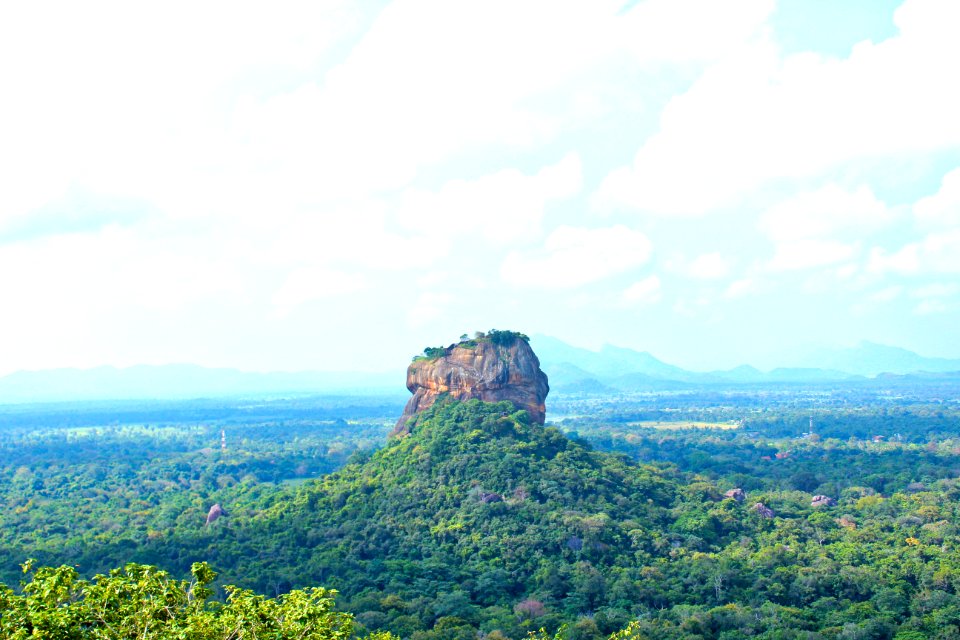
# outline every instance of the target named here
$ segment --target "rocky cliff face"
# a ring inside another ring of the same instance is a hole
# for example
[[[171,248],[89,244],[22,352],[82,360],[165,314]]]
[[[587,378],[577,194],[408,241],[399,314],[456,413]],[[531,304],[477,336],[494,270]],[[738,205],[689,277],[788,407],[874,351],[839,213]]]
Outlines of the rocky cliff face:
[[[443,349],[428,349],[429,356],[416,359],[407,370],[407,387],[413,395],[393,431],[394,436],[408,433],[407,421],[435,403],[438,398],[445,395],[457,400],[477,399],[487,402],[511,401],[517,408],[526,410],[533,421],[543,425],[545,418],[545,399],[549,390],[547,376],[540,368],[540,362],[523,336],[509,332],[493,332],[473,340],[467,340]]]

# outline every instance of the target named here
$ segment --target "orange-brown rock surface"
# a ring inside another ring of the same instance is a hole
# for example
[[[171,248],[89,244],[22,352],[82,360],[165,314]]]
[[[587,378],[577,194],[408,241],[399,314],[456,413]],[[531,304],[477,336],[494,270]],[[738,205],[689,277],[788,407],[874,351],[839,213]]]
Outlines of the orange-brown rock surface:
[[[417,358],[408,368],[406,384],[412,395],[393,432],[394,436],[408,433],[407,421],[412,417],[431,406],[442,396],[458,400],[478,399],[487,402],[511,401],[515,406],[528,412],[532,421],[543,424],[545,419],[545,401],[549,388],[546,374],[541,370],[539,360],[523,336],[509,332],[492,332],[488,335],[460,342],[445,349],[431,349],[432,357]]]

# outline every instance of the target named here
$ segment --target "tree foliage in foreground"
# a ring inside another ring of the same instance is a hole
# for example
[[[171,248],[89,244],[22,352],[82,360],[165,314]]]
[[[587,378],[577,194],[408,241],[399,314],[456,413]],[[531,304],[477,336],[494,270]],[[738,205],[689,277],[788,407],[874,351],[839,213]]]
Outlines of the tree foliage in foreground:
[[[0,585],[0,640],[17,640],[29,638],[117,640],[128,638],[147,640],[225,640],[251,638],[268,638],[272,640],[345,640],[353,637],[353,621],[351,615],[333,610],[335,591],[318,588],[292,591],[273,599],[234,587],[226,587],[227,598],[225,603],[209,602],[213,590],[207,587],[217,576],[206,563],[195,563],[192,568],[193,580],[174,580],[165,572],[148,565],[130,564],[89,581],[81,580],[72,567],[44,567],[33,571],[32,562],[24,564],[24,571],[33,575],[20,594]],[[367,635],[367,640],[390,640],[395,637],[387,633]]]
[[[19,640],[29,638],[48,638],[52,640],[117,640],[124,639],[155,640],[242,640],[247,638],[277,640],[347,640],[355,637],[352,615],[333,610],[335,591],[317,587],[289,592],[274,599],[255,594],[249,590],[228,586],[226,602],[209,602],[214,591],[208,587],[217,575],[206,563],[195,563],[191,569],[193,580],[177,580],[153,566],[132,563],[89,581],[79,579],[76,570],[69,566],[33,568],[33,560],[23,564],[24,573],[32,573],[31,579],[24,584],[20,595],[0,584],[0,640]],[[573,637],[565,625],[553,636],[542,630],[529,634],[530,640],[568,640]],[[610,640],[646,640],[633,624],[610,636]],[[363,640],[400,640],[389,632],[375,632],[365,636]]]

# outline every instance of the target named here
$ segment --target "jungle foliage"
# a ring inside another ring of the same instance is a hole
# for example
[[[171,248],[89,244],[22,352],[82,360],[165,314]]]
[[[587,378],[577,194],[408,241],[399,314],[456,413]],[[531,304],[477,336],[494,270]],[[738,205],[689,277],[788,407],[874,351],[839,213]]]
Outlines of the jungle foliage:
[[[76,564],[83,576],[132,562],[159,566],[188,581],[177,588],[189,595],[193,562],[206,561],[223,574],[202,606],[179,600],[210,616],[231,605],[234,592],[282,608],[286,593],[310,593],[317,584],[340,592],[339,606],[352,613],[351,635],[385,631],[416,640],[456,638],[607,638],[721,639],[734,638],[950,638],[960,636],[960,414],[952,404],[822,406],[813,410],[815,434],[807,434],[811,411],[786,403],[770,411],[735,406],[624,406],[566,399],[571,416],[558,428],[533,425],[512,404],[441,403],[418,417],[410,435],[389,441],[378,450],[353,445],[364,433],[380,444],[387,425],[367,428],[345,423],[287,425],[258,440],[252,427],[247,445],[201,453],[194,447],[219,435],[217,430],[187,444],[167,425],[173,444],[159,456],[142,452],[164,448],[159,434],[105,430],[92,439],[105,447],[94,469],[49,438],[20,433],[4,459],[2,550],[8,585],[16,563],[32,556],[47,564]],[[729,430],[649,428],[646,421],[673,418],[708,421],[739,419],[741,427]],[[21,612],[31,591],[4,591],[3,610]],[[159,571],[139,564],[105,575],[132,580]],[[343,460],[328,455],[337,439],[353,457],[335,473],[320,475]],[[311,465],[307,473],[270,475],[271,463],[290,470],[288,459]],[[205,525],[205,509],[219,501],[228,515]],[[812,506],[816,494],[831,496],[835,504]],[[742,502],[723,494],[734,487],[744,489]],[[82,589],[71,592],[70,603],[85,602]],[[754,507],[759,502],[774,513],[766,518]],[[63,568],[33,575],[46,580]]]
[[[31,561],[23,565],[24,573],[30,573],[30,580],[24,583],[20,594],[0,587],[0,640],[47,638],[61,640],[108,640],[134,638],[141,640],[225,640],[245,638],[269,638],[273,640],[345,640],[354,637],[352,616],[334,610],[334,591],[318,588],[291,591],[274,599],[256,595],[250,591],[228,586],[225,602],[209,601],[213,591],[208,586],[217,576],[206,563],[195,563],[191,568],[192,580],[174,580],[165,572],[146,565],[129,564],[106,575],[97,575],[90,581],[80,580],[75,569],[66,566],[34,568]],[[394,636],[386,632],[367,635],[365,640],[393,640]]]

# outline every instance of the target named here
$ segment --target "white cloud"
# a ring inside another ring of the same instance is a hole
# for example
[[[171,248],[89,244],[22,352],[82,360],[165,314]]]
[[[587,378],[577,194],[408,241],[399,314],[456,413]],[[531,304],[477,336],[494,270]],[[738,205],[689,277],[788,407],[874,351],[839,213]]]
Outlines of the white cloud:
[[[419,328],[427,325],[438,318],[442,317],[448,308],[453,299],[451,295],[444,293],[428,291],[421,293],[413,305],[411,305],[407,311],[407,322],[410,327]]]
[[[274,162],[295,164],[315,180],[320,179],[326,192],[352,193],[401,187],[409,183],[422,167],[467,149],[485,147],[524,148],[553,136],[556,116],[538,111],[524,104],[526,98],[549,88],[596,59],[591,51],[581,58],[584,39],[577,37],[578,27],[601,19],[593,11],[571,5],[565,10],[534,3],[473,6],[429,1],[400,1],[387,6],[345,61],[329,72],[322,83],[305,84],[294,91],[261,103],[249,102],[237,118],[238,131],[256,147],[260,156]],[[544,24],[543,13],[550,13],[554,19]],[[536,47],[529,37],[537,32]]]
[[[921,300],[913,310],[918,315],[927,315],[947,312],[952,306],[953,300],[960,291],[960,285],[953,283],[932,283],[915,288],[910,291],[910,297]]]
[[[709,323],[716,322],[720,316],[715,309],[711,309],[712,301],[705,296],[697,296],[689,298],[681,298],[676,301],[673,306],[673,310],[676,314],[690,318],[697,317],[705,319]]]
[[[707,280],[724,278],[730,273],[730,265],[729,261],[717,252],[702,254],[692,261],[688,267],[687,271],[690,276],[697,279],[703,279]]]
[[[857,238],[883,227],[891,222],[894,216],[884,203],[877,199],[869,187],[861,186],[852,192],[832,184],[815,191],[802,193],[774,205],[761,215],[759,227],[769,237],[777,241],[788,241],[812,238],[835,237],[842,232],[853,232]]]
[[[878,247],[871,250],[867,270],[875,274],[898,273],[908,275],[943,273],[960,273],[960,229],[953,229],[942,232],[931,233],[919,241],[909,243],[893,253],[889,253],[886,249]]]
[[[877,44],[865,41],[857,45],[847,59],[838,60],[805,53],[782,58],[773,43],[758,43],[738,49],[707,70],[687,93],[672,100],[662,113],[660,131],[645,142],[630,165],[613,171],[604,181],[594,199],[600,209],[630,208],[665,215],[699,215],[736,201],[770,179],[812,177],[850,160],[892,154],[925,153],[960,145],[960,94],[947,79],[953,76],[953,60],[960,58],[960,40],[944,26],[960,20],[960,6],[950,0],[909,0],[895,13],[900,35]]]
[[[163,329],[171,318],[181,318],[209,304],[245,308],[250,298],[251,280],[237,266],[190,238],[176,237],[144,238],[131,230],[110,225],[96,232],[56,235],[0,246],[0,281],[0,299],[7,301],[0,317],[0,351],[5,359],[0,371],[6,372],[8,367],[94,366],[112,360],[116,363],[135,364],[139,355],[121,350],[128,337],[142,332],[140,358],[144,352],[161,352],[170,341]],[[149,330],[130,320],[147,318],[155,323]],[[201,314],[191,324],[197,328],[211,319]],[[171,351],[159,356],[173,358]]]
[[[904,274],[914,274],[921,270],[921,261],[919,253],[920,243],[911,243],[892,253],[881,247],[871,249],[867,265],[867,270],[872,273],[882,275],[890,272]]]
[[[610,227],[593,229],[562,226],[551,233],[546,239],[542,250],[526,253],[515,251],[509,253],[501,266],[501,276],[506,282],[519,286],[548,289],[572,288],[632,269],[646,263],[650,258],[652,247],[650,242],[644,234],[621,225]]]
[[[746,296],[763,292],[766,289],[764,283],[753,277],[746,277],[731,282],[724,292],[724,298],[733,299],[741,298]]]
[[[807,274],[801,285],[801,291],[806,294],[817,294],[835,292],[839,289],[848,292],[859,290],[865,286],[861,280],[854,278],[861,269],[859,264],[837,260],[841,264],[830,263],[834,266],[814,271]],[[860,247],[855,247],[858,254]]]
[[[4,3],[0,9],[0,77],[4,86],[4,116],[0,121],[0,171],[5,183],[0,209],[13,212],[34,209],[75,183],[97,192],[149,196],[184,188],[198,168],[208,172],[211,165],[229,165],[237,152],[237,141],[224,139],[224,110],[239,93],[256,92],[286,73],[303,73],[351,30],[353,8],[341,2],[288,2],[266,10],[253,4],[168,2],[161,7],[122,2],[94,0],[81,6],[64,2]]]
[[[652,275],[631,285],[621,293],[620,300],[623,305],[629,306],[654,304],[660,301],[661,297],[661,282],[658,276]]]
[[[923,227],[955,227],[960,226],[960,167],[951,171],[944,176],[940,189],[936,194],[922,199],[915,204],[913,209],[917,220]]]
[[[0,83],[5,88],[0,131],[0,272],[0,297],[13,312],[0,317],[0,351],[5,368],[180,358],[237,363],[252,356],[260,367],[311,367],[318,353],[346,348],[328,341],[326,326],[374,327],[377,307],[390,307],[401,317],[394,334],[430,328],[460,312],[460,292],[470,291],[471,304],[487,307],[499,286],[563,291],[563,309],[610,308],[603,330],[624,331],[629,306],[661,302],[664,283],[650,273],[651,237],[677,238],[681,229],[663,221],[590,230],[578,212],[579,196],[637,144],[635,161],[609,177],[596,202],[662,213],[699,214],[763,189],[727,226],[709,226],[710,240],[657,267],[678,279],[668,299],[702,324],[721,305],[707,285],[719,286],[728,299],[768,293],[773,318],[798,289],[826,283],[908,304],[957,310],[950,296],[913,297],[906,291],[939,272],[944,283],[960,271],[957,209],[960,169],[945,176],[940,192],[913,207],[920,236],[873,238],[894,215],[866,186],[860,170],[957,148],[957,101],[948,80],[957,54],[950,3],[912,0],[897,14],[901,35],[881,44],[862,43],[845,61],[800,54],[785,59],[767,39],[774,0],[668,0],[455,4],[434,0],[397,0],[389,3],[289,2],[268,9],[250,4],[168,2],[161,8],[98,0],[80,4],[40,2],[0,4]],[[740,226],[760,202],[774,202],[796,186],[812,190],[767,210],[761,230],[776,246],[762,263],[741,243],[725,244],[727,230],[741,240],[757,232]],[[508,299],[509,312],[538,321],[524,305],[542,296]],[[655,320],[678,347],[668,307]],[[353,308],[357,315],[323,314],[324,301]],[[848,188],[820,187],[836,167]],[[887,275],[914,275],[897,296]],[[860,272],[860,247],[876,247]],[[90,211],[76,206],[77,194],[90,194]]]
[[[947,297],[952,296],[960,292],[960,285],[953,283],[931,283],[913,289],[910,293],[911,297],[920,298]]]
[[[892,285],[894,286],[887,287],[868,296],[869,300],[880,303],[884,303],[891,302],[900,297],[904,290],[904,287],[900,285]]]
[[[917,315],[929,315],[946,312],[949,307],[942,299],[936,298],[931,299],[926,299],[920,302],[914,309],[914,313]]]
[[[758,34],[775,7],[775,0],[748,0],[731,3],[720,3],[709,0],[648,0],[639,4],[625,16],[621,37],[632,54],[642,61],[710,61],[723,56]]]
[[[761,214],[758,225],[761,231],[775,242],[775,255],[765,266],[772,271],[798,270],[833,265],[857,257],[861,251],[859,239],[888,225],[894,220],[894,214],[873,193],[869,187],[861,186],[851,191],[830,183],[815,191],[801,193],[775,204]],[[810,285],[821,291],[826,281],[832,281],[836,275],[847,279],[854,273],[841,271]]]
[[[346,265],[367,270],[382,269],[393,271],[426,267],[445,257],[449,249],[447,245],[430,242],[426,237],[405,235],[388,231],[388,215],[379,203],[353,203],[326,210],[303,211],[281,218],[272,227],[266,219],[261,241],[250,248],[250,255],[266,264],[285,265]]]
[[[81,6],[62,2],[4,3],[0,8],[0,78],[4,87],[4,116],[0,121],[1,212],[15,214],[32,211],[77,184],[107,195],[136,195],[177,216],[234,215],[267,198],[295,204],[346,194],[353,197],[405,185],[425,166],[471,150],[530,148],[598,107],[581,108],[599,76],[628,64],[713,60],[759,26],[772,9],[772,0],[748,0],[723,9],[708,0],[648,0],[626,12],[620,0],[574,3],[496,1],[477,5],[428,0],[400,0],[386,4],[291,0],[266,9],[255,4],[166,2],[161,8],[110,0],[94,0]],[[260,207],[255,214],[270,219],[277,207]],[[689,24],[689,15],[706,16],[704,27]]]
[[[453,180],[448,182],[437,192],[418,190],[407,190],[402,196],[398,216],[400,223],[408,229],[442,240],[448,240],[456,235],[469,233],[480,235],[495,243],[502,244],[537,236],[548,202],[574,196],[581,189],[581,164],[577,154],[569,154],[556,164],[541,169],[537,174],[529,176],[513,169],[503,171],[474,180]]]
[[[163,311],[179,309],[193,302],[222,294],[237,295],[243,292],[242,278],[229,262],[203,251],[187,238],[165,238],[150,242],[131,230],[110,225],[95,233],[80,233],[41,238],[33,242],[0,246],[0,272],[18,276],[0,279],[0,297],[7,300],[31,300],[32,304],[19,310],[28,317],[45,313],[63,313],[72,306],[78,310],[102,312],[113,307],[117,298],[149,310]]]
[[[367,287],[366,279],[362,275],[319,267],[311,267],[297,269],[289,273],[281,287],[277,291],[272,299],[273,304],[279,308],[281,314],[289,313],[293,309],[303,304],[317,300],[342,295],[359,291]]]
[[[262,102],[250,101],[237,113],[235,133],[251,143],[259,162],[293,164],[316,184],[318,176],[327,192],[347,193],[403,187],[424,168],[450,156],[485,149],[525,150],[551,139],[585,115],[607,108],[601,105],[584,106],[584,86],[593,87],[599,70],[666,62],[696,62],[715,59],[758,28],[773,7],[771,0],[751,0],[722,8],[707,0],[649,0],[623,13],[622,2],[611,0],[583,3],[527,2],[520,4],[500,0],[476,6],[432,0],[401,0],[386,7],[344,62],[329,72],[322,83],[307,83],[286,94]],[[698,28],[690,24],[689,15],[703,16],[711,21]]]
[[[852,259],[860,252],[859,243],[847,243],[831,240],[807,239],[777,244],[775,256],[766,264],[768,269],[774,271],[785,271],[806,269],[831,265]]]

